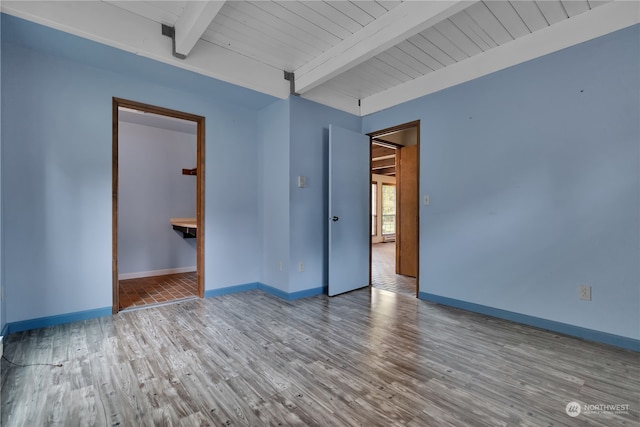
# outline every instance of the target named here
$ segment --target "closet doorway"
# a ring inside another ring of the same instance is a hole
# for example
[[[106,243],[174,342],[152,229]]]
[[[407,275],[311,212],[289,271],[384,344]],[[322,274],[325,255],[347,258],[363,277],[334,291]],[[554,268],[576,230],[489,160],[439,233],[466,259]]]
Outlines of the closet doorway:
[[[204,297],[204,165],[205,117],[119,98],[112,98],[112,262],[113,312],[188,298]],[[153,163],[146,164],[146,158],[154,158]],[[172,242],[165,247],[163,242]]]
[[[419,176],[420,121],[414,121],[409,123],[369,133],[371,145],[371,235],[370,281],[372,287],[386,290],[396,293],[418,296],[419,264]]]

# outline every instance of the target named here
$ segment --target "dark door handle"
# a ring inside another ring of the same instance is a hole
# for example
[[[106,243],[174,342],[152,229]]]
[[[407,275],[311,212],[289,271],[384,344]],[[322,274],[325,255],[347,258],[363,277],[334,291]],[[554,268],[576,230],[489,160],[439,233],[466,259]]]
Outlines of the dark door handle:
[[[339,217],[338,216],[334,216],[330,219],[335,222],[339,220]]]

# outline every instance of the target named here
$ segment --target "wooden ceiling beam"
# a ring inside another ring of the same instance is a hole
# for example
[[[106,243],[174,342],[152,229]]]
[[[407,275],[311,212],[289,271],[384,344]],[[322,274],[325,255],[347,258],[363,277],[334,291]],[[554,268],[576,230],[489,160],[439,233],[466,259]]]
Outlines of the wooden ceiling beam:
[[[387,159],[375,160],[375,158],[372,162],[372,170],[385,169],[383,168],[394,167],[396,162],[395,158],[385,158]]]
[[[175,49],[176,53],[186,58],[220,10],[226,1],[193,1],[191,2],[186,2],[184,9],[177,21],[175,25]]]
[[[395,166],[393,167],[391,167],[380,169],[373,171],[372,172],[378,175],[393,176],[397,175],[396,174],[396,170]]]
[[[389,159],[395,159],[396,156],[394,155],[386,155],[388,156],[373,157],[372,155],[372,161],[379,161]]]
[[[327,50],[315,58],[295,70],[295,84],[296,92],[302,94],[316,87],[375,56],[404,40],[444,20],[470,6],[474,1],[408,1],[394,8],[358,31]]]
[[[393,149],[374,144],[372,147],[371,152],[372,158],[376,158],[388,156],[395,156],[395,149]]]

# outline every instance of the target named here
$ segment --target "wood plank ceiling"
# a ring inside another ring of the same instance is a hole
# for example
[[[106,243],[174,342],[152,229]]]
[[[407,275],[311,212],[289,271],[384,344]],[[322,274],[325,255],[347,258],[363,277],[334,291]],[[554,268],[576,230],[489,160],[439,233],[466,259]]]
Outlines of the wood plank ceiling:
[[[284,72],[293,73],[294,91],[302,97],[356,114],[365,115],[400,103],[640,22],[639,2],[577,0],[509,1],[193,1],[90,1],[86,2],[6,1],[2,1],[2,11],[223,80],[282,98],[288,97],[291,86],[284,78]],[[170,40],[161,34],[161,24],[175,28],[175,53]]]
[[[396,149],[390,147],[374,144],[372,144],[371,153],[371,170],[373,174],[389,176],[396,176]]]

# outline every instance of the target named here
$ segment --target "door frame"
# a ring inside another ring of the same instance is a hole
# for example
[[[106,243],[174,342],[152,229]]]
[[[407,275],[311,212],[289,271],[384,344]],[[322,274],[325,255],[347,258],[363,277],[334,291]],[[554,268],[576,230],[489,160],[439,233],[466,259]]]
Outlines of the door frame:
[[[119,121],[118,107],[132,108],[136,110],[195,122],[197,126],[196,139],[197,148],[196,157],[197,174],[196,179],[196,220],[197,226],[196,249],[196,269],[197,297],[204,298],[204,238],[205,158],[205,117],[134,101],[113,97],[112,102],[112,289],[113,299],[112,314],[119,313],[118,247],[118,184],[119,180],[118,167]]]
[[[420,281],[420,218],[420,129],[420,120],[417,120],[372,132],[366,134],[370,137],[370,148],[373,144],[375,138],[388,134],[412,128],[416,128],[417,159],[417,167],[416,171],[417,175],[416,197],[418,209],[417,210],[417,230],[418,240],[416,258],[417,256],[416,287],[416,297],[419,297]],[[369,278],[370,288],[372,285],[372,237],[369,232]],[[372,171],[371,147],[369,156],[370,166],[370,176],[372,175]],[[370,213],[369,216],[369,230],[371,230],[371,200],[369,206]],[[399,235],[399,227],[396,227],[396,235]],[[396,191],[401,190],[397,186]],[[398,208],[395,213],[398,215]],[[397,179],[395,184],[398,184]],[[369,187],[369,192],[372,190]],[[398,238],[395,239],[397,243]]]

